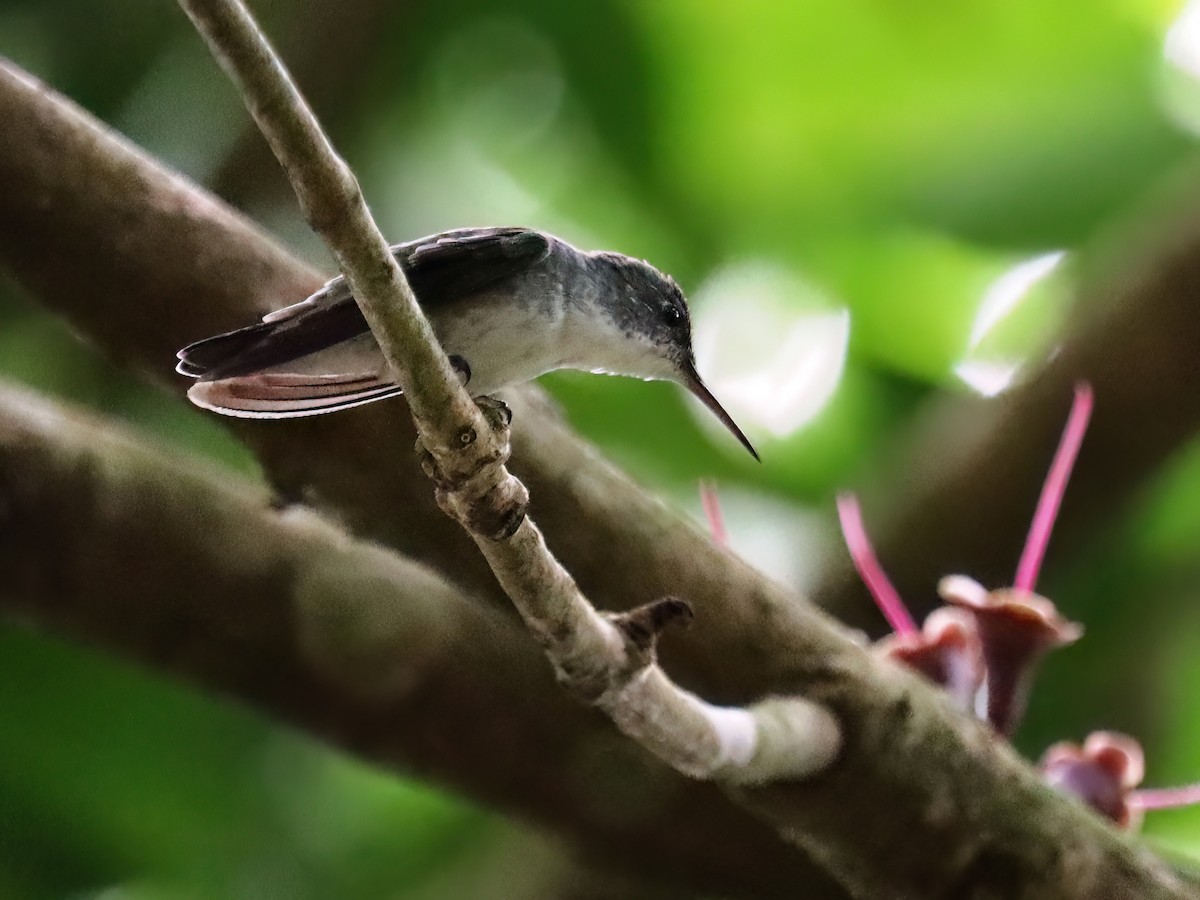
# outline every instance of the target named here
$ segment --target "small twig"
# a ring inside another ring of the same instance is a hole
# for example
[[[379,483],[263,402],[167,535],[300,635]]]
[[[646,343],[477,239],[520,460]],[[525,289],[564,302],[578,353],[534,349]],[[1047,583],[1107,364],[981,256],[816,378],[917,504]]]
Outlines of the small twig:
[[[423,445],[433,457],[429,468],[439,484],[438,502],[467,529],[567,686],[604,709],[623,730],[681,772],[741,784],[798,778],[830,765],[840,745],[840,729],[829,711],[803,699],[779,700],[747,709],[714,708],[673,684],[656,664],[637,653],[619,628],[596,611],[547,548],[541,533],[524,512],[526,489],[504,468],[508,453],[507,425],[488,422],[460,385],[366,206],[356,181],[333,147],[240,0],[179,0],[239,90],[288,174],[312,225],[332,249],[371,328],[408,399]]]
[[[687,627],[694,620],[694,612],[689,604],[682,600],[672,597],[665,597],[623,613],[611,615],[610,620],[636,649],[648,653],[652,659],[660,635],[671,626]]]

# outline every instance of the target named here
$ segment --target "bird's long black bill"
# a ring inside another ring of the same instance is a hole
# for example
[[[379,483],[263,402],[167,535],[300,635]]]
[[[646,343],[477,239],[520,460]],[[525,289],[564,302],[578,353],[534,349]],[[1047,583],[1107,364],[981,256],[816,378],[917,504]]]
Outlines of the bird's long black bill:
[[[761,462],[759,455],[746,436],[693,369],[685,373],[685,385],[725,426],[757,461]]]

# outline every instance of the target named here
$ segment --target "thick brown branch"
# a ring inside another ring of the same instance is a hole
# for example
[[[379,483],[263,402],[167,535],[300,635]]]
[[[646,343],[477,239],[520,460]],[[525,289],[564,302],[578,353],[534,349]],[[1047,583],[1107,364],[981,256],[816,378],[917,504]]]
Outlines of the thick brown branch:
[[[923,685],[868,659],[817,614],[716,549],[606,465],[545,414],[531,413],[527,402],[516,415],[527,422],[522,454],[543,522],[552,522],[555,545],[590,590],[616,606],[675,592],[690,599],[699,615],[678,659],[697,682],[738,699],[766,691],[805,691],[829,703],[850,726],[843,755],[836,769],[812,784],[747,793],[746,801],[773,815],[780,827],[868,895],[918,896],[1008,892],[1031,897],[1091,896],[1103,887],[1115,896],[1170,896],[1162,868],[1082,810],[1049,793],[990,736],[953,716]],[[0,130],[0,236],[13,228],[44,235],[49,247],[104,247],[130,229],[152,244],[137,197],[94,203],[84,179],[76,192],[63,188],[74,172],[137,169],[148,182],[162,179],[94,129],[77,111],[0,71],[0,110],[10,121],[37,120],[40,132],[55,131],[57,155],[31,159],[20,129]],[[297,430],[267,426],[245,431],[262,450],[267,469],[345,515],[356,527],[400,541],[417,537],[388,518],[411,510],[395,503],[396,496],[421,496],[392,458],[397,419],[386,406]],[[145,289],[135,268],[115,273],[101,265],[86,301],[64,287],[59,256],[12,255],[0,244],[5,260],[53,306],[72,310],[77,322],[147,318],[158,328],[152,340],[108,328],[116,347],[151,364],[172,354],[158,352],[227,323],[214,323],[181,336],[169,306]],[[212,273],[172,258],[175,298],[190,286],[195,309],[204,309]],[[160,208],[152,218],[154,241],[176,242],[175,228],[202,228],[218,242],[218,230]],[[425,545],[430,558],[461,574],[464,556],[438,541]],[[251,266],[222,270],[217,296],[230,284],[254,284]],[[77,211],[70,216],[46,216],[47,197],[51,207]],[[149,270],[158,262],[152,255],[137,260]],[[303,455],[282,446],[303,440]],[[296,296],[274,297],[276,306]]]
[[[486,804],[552,829],[597,863],[658,882],[741,896],[841,898],[825,876],[710,786],[686,780],[662,766],[559,690],[540,656],[513,622],[465,597],[427,569],[352,538],[301,507],[275,512],[267,493],[179,458],[73,411],[4,386],[0,389],[0,612],[120,653],[256,707],[369,761],[446,784]]]

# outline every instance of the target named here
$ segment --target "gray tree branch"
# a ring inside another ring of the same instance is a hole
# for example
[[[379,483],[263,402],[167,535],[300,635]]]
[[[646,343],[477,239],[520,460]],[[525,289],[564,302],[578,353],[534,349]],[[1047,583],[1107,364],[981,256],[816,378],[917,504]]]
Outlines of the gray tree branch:
[[[736,697],[776,690],[803,691],[828,703],[848,725],[846,749],[834,770],[809,784],[745,793],[746,801],[773,817],[782,830],[866,895],[927,896],[940,891],[1037,897],[1090,896],[1102,887],[1114,896],[1181,896],[1161,866],[1077,807],[1051,794],[991,736],[956,717],[922,685],[867,658],[824,618],[718,550],[638,491],[546,416],[517,410],[527,424],[519,446],[541,518],[556,517],[555,546],[606,602],[632,603],[673,591],[689,598],[698,608],[699,622],[678,657],[695,681]],[[6,262],[52,306],[69,311],[84,330],[93,317],[153,319],[159,333],[142,342],[116,328],[114,347],[152,367],[189,339],[236,321],[229,290],[261,288],[252,241],[238,248],[243,269],[227,265],[218,276],[166,251],[171,297],[204,310],[213,279],[214,322],[182,335],[162,297],[145,293],[135,268],[114,274],[101,259],[86,303],[67,289],[71,275],[56,275],[55,247],[104,255],[97,245],[134,241],[172,243],[176,227],[200,231],[219,244],[221,226],[171,214],[164,204],[150,208],[127,195],[93,198],[82,171],[102,180],[108,171],[164,189],[161,173],[113,142],[70,106],[34,89],[7,70],[0,79],[0,109],[11,121],[30,120],[32,129],[0,132],[0,229],[41,233],[48,242],[43,256],[4,252]],[[407,525],[375,525],[411,510],[392,503],[398,493],[418,495],[389,452],[399,418],[387,407],[348,414],[304,432],[268,426],[245,430],[276,479],[309,488],[309,497],[344,513],[353,525],[403,541]],[[464,564],[445,547],[430,546],[428,557],[453,572]],[[54,134],[56,155],[31,153],[29,134]],[[247,308],[294,299],[296,295],[246,295]],[[53,209],[72,210],[73,221],[46,214]],[[305,440],[303,456],[280,445]],[[188,209],[188,192],[179,190],[175,203]],[[139,262],[148,269],[160,263],[152,254]]]

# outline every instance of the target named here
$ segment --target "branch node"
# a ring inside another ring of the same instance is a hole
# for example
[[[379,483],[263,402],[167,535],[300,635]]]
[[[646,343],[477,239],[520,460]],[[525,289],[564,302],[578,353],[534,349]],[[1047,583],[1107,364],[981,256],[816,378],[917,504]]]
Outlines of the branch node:
[[[473,534],[495,541],[502,541],[512,537],[526,518],[529,500],[528,491],[520,481],[501,469],[502,478],[497,479],[495,468],[489,466],[476,475],[456,484],[439,482],[435,490],[435,496],[440,508],[458,521]]]
[[[615,625],[627,642],[649,661],[653,660],[658,638],[669,626],[687,627],[694,619],[694,612],[690,604],[679,598],[667,596],[643,605],[627,612],[610,616],[610,621]]]
[[[435,484],[435,496],[441,509],[458,521],[472,533],[493,540],[505,540],[513,535],[525,519],[528,506],[528,490],[503,468],[511,453],[510,434],[511,411],[504,402],[487,396],[475,401],[492,431],[491,453],[475,445],[479,443],[479,434],[473,426],[465,425],[458,430],[454,444],[441,460],[418,438],[415,448],[422,470]]]

